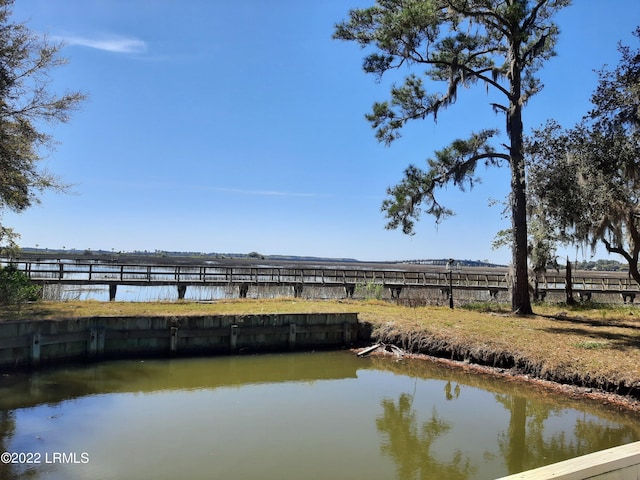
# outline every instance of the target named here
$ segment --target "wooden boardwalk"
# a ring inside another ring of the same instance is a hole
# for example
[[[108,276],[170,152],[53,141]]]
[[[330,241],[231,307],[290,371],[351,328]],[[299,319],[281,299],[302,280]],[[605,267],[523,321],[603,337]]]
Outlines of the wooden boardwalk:
[[[464,267],[449,272],[444,266],[428,265],[411,265],[388,263],[348,263],[298,262],[236,261],[189,263],[139,263],[83,259],[67,260],[30,258],[26,257],[9,261],[5,259],[1,264],[11,263],[27,274],[34,283],[70,285],[109,285],[114,299],[117,286],[159,286],[172,285],[178,288],[179,298],[183,298],[187,286],[237,286],[241,297],[246,295],[249,286],[291,286],[295,296],[300,296],[304,287],[344,287],[346,296],[352,296],[357,285],[375,284],[390,290],[392,298],[399,297],[403,289],[410,288],[440,289],[444,292],[451,288],[465,290],[481,290],[489,292],[493,298],[499,291],[508,291],[510,280],[508,268]],[[576,271],[572,278],[573,291],[579,296],[586,298],[595,293],[619,294],[632,301],[640,291],[636,282],[625,273],[613,272],[594,272]],[[553,271],[541,276],[539,286],[540,292],[565,292],[565,271]]]

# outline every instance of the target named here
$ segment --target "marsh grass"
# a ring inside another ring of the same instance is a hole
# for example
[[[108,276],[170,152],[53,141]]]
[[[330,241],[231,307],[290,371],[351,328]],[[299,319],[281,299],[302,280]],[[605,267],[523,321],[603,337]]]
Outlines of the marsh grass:
[[[103,316],[161,316],[239,314],[315,313],[357,312],[361,321],[370,322],[377,339],[395,343],[409,350],[506,368],[549,380],[592,387],[640,397],[640,310],[633,306],[607,307],[592,305],[536,305],[536,315],[526,316],[511,315],[505,305],[478,306],[467,309],[429,306],[412,308],[378,300],[327,300],[317,301],[289,298],[265,299],[222,300],[208,303],[186,302],[97,302],[93,301],[43,302],[22,305],[20,309],[0,308],[0,319],[7,321],[26,319],[51,319]]]

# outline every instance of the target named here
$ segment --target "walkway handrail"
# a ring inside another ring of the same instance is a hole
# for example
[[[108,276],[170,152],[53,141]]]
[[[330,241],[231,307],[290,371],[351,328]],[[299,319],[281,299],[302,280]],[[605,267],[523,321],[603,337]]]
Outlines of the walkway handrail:
[[[448,272],[442,266],[426,265],[422,266],[393,264],[389,267],[346,265],[244,265],[147,263],[49,260],[20,259],[10,261],[5,259],[0,262],[6,265],[10,263],[26,273],[31,280],[38,283],[97,284],[204,284],[219,285],[243,283],[261,285],[267,284],[290,285],[308,284],[329,286],[334,285],[380,284],[390,287],[415,287],[448,288],[450,274],[453,287],[462,289],[507,290],[509,286],[509,277],[507,268],[492,268],[464,267],[459,271]],[[627,274],[620,272],[575,272],[572,278],[573,290],[588,292],[639,292],[638,284]],[[543,291],[564,291],[566,279],[564,271],[542,274],[539,281],[539,289]]]
[[[589,454],[505,477],[497,480],[543,480],[547,479],[564,480],[583,480],[590,479],[615,480],[636,479],[640,474],[640,441]]]
[[[350,266],[270,266],[189,265],[126,263],[102,263],[87,261],[15,260],[10,262],[28,275],[31,280],[38,282],[87,284],[88,283],[150,283],[228,284],[235,283],[270,284],[313,284],[326,285],[365,284],[369,283],[393,286],[406,286],[447,287],[449,283],[449,274],[441,268],[405,269],[401,267],[377,268],[358,268]],[[452,272],[453,285],[459,287],[467,287],[508,289],[507,279],[503,272],[474,272],[463,270]]]

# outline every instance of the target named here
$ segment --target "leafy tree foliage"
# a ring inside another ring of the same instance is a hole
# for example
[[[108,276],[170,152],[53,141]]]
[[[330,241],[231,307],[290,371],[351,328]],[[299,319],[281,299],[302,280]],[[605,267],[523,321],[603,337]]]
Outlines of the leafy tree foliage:
[[[527,225],[528,227],[528,242],[527,251],[529,259],[530,277],[530,285],[532,289],[534,298],[538,300],[541,296],[538,288],[541,275],[551,269],[559,270],[560,266],[558,262],[557,247],[558,242],[550,228],[549,224],[546,217],[534,198],[527,198],[529,212]],[[512,233],[511,229],[507,229],[498,231],[492,243],[492,249],[498,249],[509,245],[512,237]],[[503,203],[495,201],[493,203]]]
[[[463,189],[474,185],[476,167],[482,163],[492,166],[509,165],[511,173],[511,207],[514,280],[512,295],[512,309],[523,314],[531,312],[528,284],[527,257],[527,229],[522,111],[529,98],[539,92],[542,86],[535,74],[545,60],[552,56],[558,30],[551,20],[557,11],[570,3],[566,0],[379,0],[370,8],[350,10],[349,19],[336,26],[334,38],[358,42],[362,47],[372,47],[376,50],[365,57],[363,65],[365,71],[379,77],[389,71],[404,67],[427,67],[424,78],[414,73],[409,74],[402,85],[392,87],[390,100],[374,104],[372,112],[367,115],[380,141],[389,144],[398,138],[401,130],[408,122],[430,116],[436,119],[439,111],[455,103],[460,87],[469,87],[479,83],[499,93],[505,101],[492,104],[493,109],[505,115],[509,145],[494,145],[490,142],[499,134],[497,130],[489,129],[474,133],[467,139],[457,140],[430,159],[426,171],[413,165],[406,169],[404,179],[397,185],[388,189],[389,198],[384,201],[382,208],[388,219],[387,228],[402,228],[404,233],[413,234],[414,221],[424,212],[434,215],[438,222],[454,213],[438,202],[436,195],[439,188],[451,183]],[[443,92],[430,93],[424,79],[445,83]]]
[[[41,290],[40,286],[32,284],[24,272],[18,270],[15,266],[10,265],[0,269],[0,305],[20,304],[29,301],[34,301],[40,299]]]
[[[57,94],[50,91],[50,71],[54,68],[65,64],[66,60],[59,55],[61,44],[50,44],[46,38],[40,38],[28,29],[24,23],[14,23],[11,18],[13,0],[0,0],[0,212],[7,210],[21,212],[38,201],[38,194],[48,189],[63,189],[64,185],[54,176],[42,168],[39,163],[45,151],[53,149],[54,143],[53,138],[41,129],[43,125],[69,121],[69,113],[85,98],[79,91]],[[15,247],[16,234],[8,227],[0,226],[0,243]]]
[[[615,70],[599,70],[599,83],[591,99],[594,107],[577,126],[566,130],[552,120],[536,131],[531,140],[530,194],[545,212],[554,232],[565,242],[586,244],[594,248],[599,244],[604,245],[608,252],[621,255],[629,265],[629,272],[639,284],[638,258],[640,253],[640,50],[632,50],[627,46],[619,45],[621,59]],[[634,33],[640,39],[640,27]]]

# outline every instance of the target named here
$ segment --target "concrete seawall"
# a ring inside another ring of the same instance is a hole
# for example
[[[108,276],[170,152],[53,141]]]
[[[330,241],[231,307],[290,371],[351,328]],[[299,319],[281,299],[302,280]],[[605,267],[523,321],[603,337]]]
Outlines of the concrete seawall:
[[[225,354],[247,352],[340,348],[367,336],[358,322],[356,313],[236,315],[125,317],[100,317],[48,320],[8,322],[0,323],[0,369],[5,371],[21,367],[36,367],[48,364],[74,360],[91,360],[145,356],[164,356],[210,354]]]

